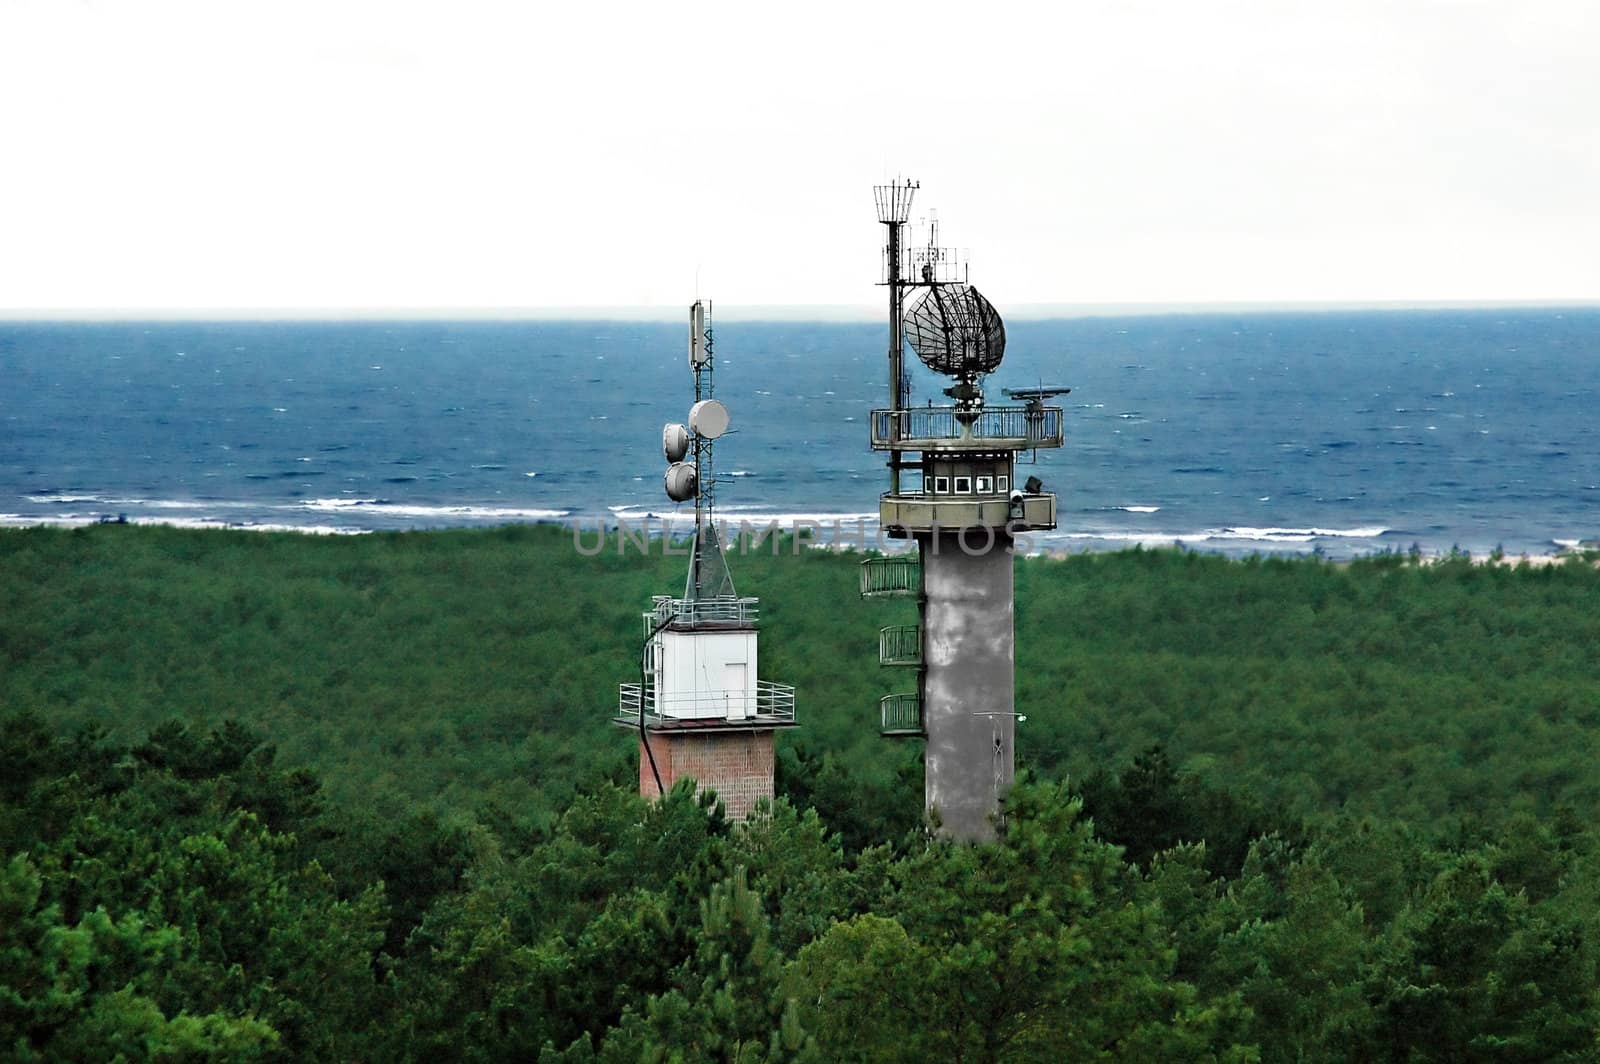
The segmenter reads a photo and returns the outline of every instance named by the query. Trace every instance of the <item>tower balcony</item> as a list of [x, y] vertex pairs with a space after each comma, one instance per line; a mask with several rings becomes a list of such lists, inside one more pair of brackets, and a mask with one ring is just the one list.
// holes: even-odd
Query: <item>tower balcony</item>
[[889, 694], [880, 699], [880, 732], [885, 737], [925, 737], [923, 721], [920, 696], [915, 693]]
[[953, 406], [871, 411], [871, 445], [873, 449], [928, 452], [951, 451], [1019, 451], [1040, 448], [1060, 448], [1064, 441], [1062, 408], [1030, 404], [1024, 406], [990, 407], [975, 411], [960, 411]]
[[918, 625], [897, 625], [880, 628], [879, 664], [885, 666], [918, 666], [922, 664], [922, 628]]
[[758, 679], [753, 690], [713, 690], [683, 694], [663, 693], [652, 683], [620, 683], [617, 709], [612, 721], [619, 726], [636, 728], [642, 718], [646, 728], [654, 730], [685, 730], [718, 731], [795, 727], [794, 685]]
[[899, 494], [884, 493], [880, 498], [880, 526], [889, 533], [899, 532], [956, 531], [972, 528], [1009, 529], [1013, 531], [1042, 531], [1056, 528], [1057, 512], [1055, 495], [1050, 493], [1027, 494], [1016, 502], [1003, 495], [988, 497], [935, 495], [919, 492], [903, 492]]
[[875, 556], [862, 562], [860, 568], [860, 592], [863, 597], [887, 597], [916, 595], [920, 592], [921, 584], [920, 558], [913, 554]]

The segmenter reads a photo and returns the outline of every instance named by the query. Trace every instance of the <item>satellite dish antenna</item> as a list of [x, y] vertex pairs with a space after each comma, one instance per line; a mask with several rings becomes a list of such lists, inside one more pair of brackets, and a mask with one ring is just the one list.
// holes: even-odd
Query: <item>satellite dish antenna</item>
[[671, 423], [664, 426], [663, 430], [662, 445], [665, 457], [669, 463], [681, 462], [687, 454], [690, 441], [689, 431], [683, 424]]
[[668, 496], [675, 502], [682, 502], [695, 498], [698, 486], [696, 470], [692, 464], [679, 461], [670, 465], [665, 475], [665, 489]]
[[707, 399], [695, 403], [691, 408], [689, 416], [689, 425], [695, 433], [707, 439], [713, 440], [724, 434], [729, 427], [730, 419], [726, 406], [714, 399]]

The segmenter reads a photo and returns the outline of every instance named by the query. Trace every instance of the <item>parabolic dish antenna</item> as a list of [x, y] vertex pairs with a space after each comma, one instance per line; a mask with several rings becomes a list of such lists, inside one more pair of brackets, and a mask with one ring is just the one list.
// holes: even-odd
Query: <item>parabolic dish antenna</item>
[[682, 462], [673, 462], [665, 473], [665, 489], [668, 496], [675, 502], [683, 502], [695, 497], [697, 489], [697, 475], [694, 465]]
[[1002, 362], [1005, 346], [1005, 328], [998, 312], [974, 287], [966, 284], [940, 284], [927, 289], [905, 318], [905, 330], [908, 341], [924, 364], [936, 372], [960, 378], [971, 378], [993, 371]]
[[671, 423], [664, 426], [663, 433], [663, 450], [665, 457], [669, 463], [681, 462], [685, 457], [689, 446], [690, 438], [688, 429], [683, 424]]
[[725, 433], [729, 427], [730, 419], [726, 406], [714, 399], [707, 399], [695, 403], [691, 408], [689, 416], [689, 426], [699, 435], [707, 439], [716, 439]]

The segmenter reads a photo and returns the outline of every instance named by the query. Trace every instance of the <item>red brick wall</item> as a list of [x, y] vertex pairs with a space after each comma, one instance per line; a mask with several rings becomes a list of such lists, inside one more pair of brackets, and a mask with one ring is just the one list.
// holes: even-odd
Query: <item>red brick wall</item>
[[[675, 732], [651, 732], [650, 743], [663, 786], [669, 792], [676, 781], [683, 778], [695, 778], [701, 791], [714, 790], [722, 800], [728, 817], [734, 820], [745, 820], [759, 798], [773, 798], [774, 748], [773, 733], [769, 730], [742, 732], [697, 733]], [[640, 752], [640, 794], [650, 799], [658, 796], [649, 760], [641, 741]]]

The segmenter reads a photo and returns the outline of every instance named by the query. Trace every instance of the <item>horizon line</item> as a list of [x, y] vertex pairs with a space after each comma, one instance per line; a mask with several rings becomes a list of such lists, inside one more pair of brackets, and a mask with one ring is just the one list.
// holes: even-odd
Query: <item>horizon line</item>
[[[0, 307], [0, 321], [466, 321], [605, 321], [678, 322], [689, 305], [646, 304], [636, 305], [375, 307], [371, 306], [243, 307], [58, 307], [14, 308]], [[1091, 317], [1130, 317], [1191, 314], [1528, 309], [1600, 309], [1600, 299], [1414, 300], [1385, 300], [1192, 301], [1069, 303], [1019, 303], [1001, 307], [1010, 320], [1046, 320]], [[723, 304], [715, 313], [721, 321], [852, 322], [878, 322], [884, 313], [878, 304]]]

